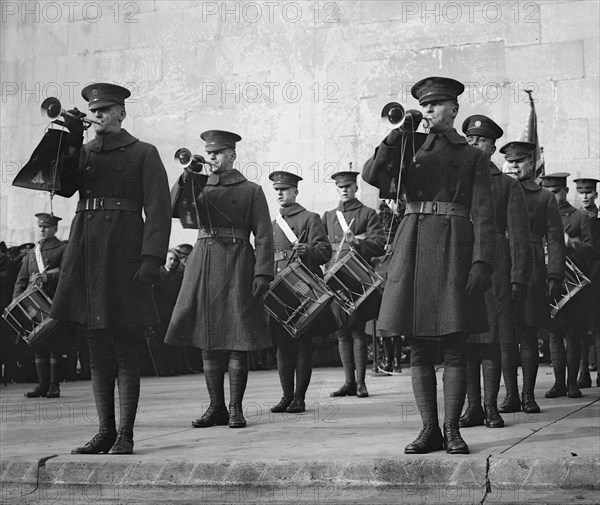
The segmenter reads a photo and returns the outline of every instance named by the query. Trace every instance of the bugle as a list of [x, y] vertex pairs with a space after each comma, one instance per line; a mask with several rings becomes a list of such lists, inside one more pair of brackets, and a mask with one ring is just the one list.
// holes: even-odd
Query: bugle
[[186, 169], [190, 166], [192, 171], [200, 171], [198, 170], [192, 170], [200, 165], [208, 164], [202, 155], [194, 154], [188, 149], [183, 147], [176, 150], [174, 156], [174, 160], [181, 168]]
[[381, 114], [381, 118], [393, 125], [408, 131], [416, 131], [423, 117], [422, 112], [415, 110], [410, 110], [406, 111], [402, 105], [396, 102], [388, 102], [383, 108]]
[[[61, 116], [63, 117], [68, 116], [73, 117], [77, 117], [64, 109], [62, 107], [60, 100], [54, 97], [48, 97], [42, 102], [40, 111], [42, 116], [54, 120]], [[84, 113], [80, 113], [84, 115], [78, 117], [84, 124], [85, 129], [89, 128], [93, 124], [102, 124], [95, 120], [87, 118]]]

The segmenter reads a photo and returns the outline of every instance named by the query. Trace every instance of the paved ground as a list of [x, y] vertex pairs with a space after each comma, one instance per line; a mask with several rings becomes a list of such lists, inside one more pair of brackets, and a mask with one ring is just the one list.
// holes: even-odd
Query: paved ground
[[[553, 383], [551, 368], [541, 366], [536, 394], [543, 413], [530, 416], [522, 413], [505, 415], [505, 429], [472, 428], [461, 430], [472, 454], [453, 457], [441, 451], [421, 456], [403, 455], [403, 447], [415, 438], [421, 426], [412, 395], [409, 369], [396, 376], [368, 377], [369, 398], [330, 398], [328, 394], [342, 383], [342, 368], [315, 369], [307, 400], [307, 412], [300, 414], [272, 414], [268, 408], [279, 400], [281, 394], [276, 370], [251, 373], [244, 406], [249, 427], [237, 430], [226, 427], [194, 429], [189, 425], [209, 405], [203, 375], [143, 379], [141, 400], [135, 434], [135, 454], [131, 456], [71, 456], [70, 449], [87, 441], [96, 431], [96, 418], [90, 382], [64, 383], [60, 399], [25, 399], [23, 394], [31, 385], [10, 385], [1, 389], [0, 464], [3, 502], [12, 503], [382, 503], [502, 503], [599, 503], [600, 492], [600, 388], [585, 389], [583, 398], [546, 400], [543, 394]], [[39, 465], [40, 458], [58, 455]], [[438, 370], [438, 385], [443, 372]]]

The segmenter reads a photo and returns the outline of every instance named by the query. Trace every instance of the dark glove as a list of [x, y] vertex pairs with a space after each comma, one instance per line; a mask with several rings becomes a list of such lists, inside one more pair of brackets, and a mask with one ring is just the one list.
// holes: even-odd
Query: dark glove
[[157, 259], [153, 259], [145, 258], [135, 274], [133, 280], [134, 284], [138, 285], [143, 284], [149, 285], [156, 284], [160, 281], [160, 261]]
[[511, 294], [513, 302], [517, 304], [522, 304], [525, 299], [527, 291], [527, 287], [525, 285], [518, 283], [511, 283]]
[[253, 281], [252, 294], [253, 297], [261, 297], [268, 291], [270, 282], [267, 277], [260, 275], [255, 277]]
[[300, 258], [305, 258], [308, 251], [308, 247], [307, 244], [303, 243], [297, 243], [293, 246], [293, 250], [297, 251], [296, 252], [296, 255]]
[[70, 110], [65, 114], [64, 119], [65, 126], [69, 129], [69, 132], [73, 135], [78, 137], [83, 135], [83, 123], [81, 119], [86, 115], [76, 108], [71, 110]]
[[399, 144], [401, 139], [402, 139], [402, 135], [399, 130], [400, 129], [396, 128], [391, 131], [388, 135], [385, 140], [385, 144], [389, 146], [395, 146]]
[[550, 301], [558, 300], [560, 298], [562, 291], [562, 283], [558, 280], [554, 278], [549, 278], [547, 285], [547, 299]]
[[491, 279], [492, 269], [490, 265], [480, 261], [478, 261], [473, 264], [469, 273], [468, 280], [466, 288], [468, 296], [472, 296], [478, 294], [482, 294], [490, 288], [492, 283]]

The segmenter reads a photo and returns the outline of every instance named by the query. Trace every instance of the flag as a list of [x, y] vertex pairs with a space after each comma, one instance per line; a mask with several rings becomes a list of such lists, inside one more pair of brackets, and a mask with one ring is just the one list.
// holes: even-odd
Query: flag
[[534, 143], [536, 146], [533, 156], [534, 166], [534, 174], [533, 179], [537, 181], [541, 176], [545, 175], [545, 171], [543, 155], [543, 147], [540, 147], [537, 129], [537, 117], [534, 102], [532, 95], [533, 90], [523, 90], [528, 94], [530, 107], [529, 115], [525, 123], [524, 128], [518, 140]]

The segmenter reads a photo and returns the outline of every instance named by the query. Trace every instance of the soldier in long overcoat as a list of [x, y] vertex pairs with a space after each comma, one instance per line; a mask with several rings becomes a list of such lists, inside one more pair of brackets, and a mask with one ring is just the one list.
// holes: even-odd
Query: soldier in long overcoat
[[[517, 321], [521, 320], [522, 303], [526, 293], [530, 264], [528, 216], [525, 198], [518, 182], [503, 172], [491, 161], [489, 167], [492, 178], [496, 221], [496, 254], [493, 267], [492, 287], [484, 293], [490, 328], [488, 332], [469, 335], [467, 343], [467, 408], [460, 420], [460, 428], [485, 424], [489, 428], [504, 427], [504, 422], [498, 411], [497, 403], [501, 374], [501, 359], [500, 344], [505, 341], [514, 342]], [[496, 140], [503, 135], [503, 131], [493, 120], [483, 115], [473, 115], [464, 121], [462, 129], [470, 144], [492, 155], [496, 149]], [[481, 407], [481, 394], [480, 377], [482, 370], [484, 385], [484, 408]]]
[[[533, 152], [536, 147], [534, 143], [515, 141], [506, 143], [500, 150], [506, 160], [504, 171], [511, 176], [519, 180], [525, 196], [528, 213], [529, 237], [531, 257], [531, 268], [524, 305], [523, 320], [516, 329], [516, 342], [505, 339], [501, 341], [502, 370], [506, 391], [506, 398], [499, 408], [502, 413], [519, 412], [522, 408], [525, 413], [539, 413], [540, 409], [534, 395], [539, 358], [537, 337], [539, 328], [547, 328], [551, 325], [549, 300], [559, 297], [564, 276], [565, 260], [565, 250], [563, 236], [563, 228], [556, 202], [551, 193], [541, 187], [533, 180], [534, 172]], [[523, 373], [523, 386], [520, 398], [517, 379], [517, 369], [520, 361]], [[547, 250], [547, 266], [544, 248], [544, 243]]]
[[[41, 239], [36, 245], [34, 249], [29, 249], [24, 256], [14, 287], [13, 299], [17, 298], [29, 288], [38, 285], [50, 298], [54, 296], [61, 271], [61, 266], [65, 250], [67, 246], [55, 236], [60, 217], [46, 213], [39, 213], [35, 215], [38, 219], [38, 225], [40, 229]], [[62, 355], [62, 330], [59, 326], [44, 342], [37, 346], [34, 352], [38, 384], [32, 391], [25, 393], [25, 397], [32, 398], [42, 397], [55, 398], [60, 396], [59, 384], [61, 379]]]
[[[588, 285], [559, 311], [555, 318], [555, 322], [550, 332], [550, 348], [555, 379], [555, 385], [544, 395], [548, 398], [554, 398], [566, 395], [570, 398], [578, 398], [583, 395], [577, 384], [581, 353], [581, 340], [588, 330], [587, 321], [591, 299], [584, 293], [591, 291], [591, 286]], [[592, 220], [586, 213], [572, 206], [567, 199], [568, 188], [566, 181], [570, 174], [565, 172], [543, 175], [542, 180], [543, 187], [553, 193], [558, 203], [559, 212], [563, 223], [567, 256], [585, 275], [589, 276], [591, 264], [595, 258], [595, 250], [592, 233]]]
[[[297, 258], [317, 277], [323, 277], [321, 266], [329, 260], [332, 254], [332, 249], [322, 222], [318, 214], [308, 211], [296, 201], [298, 193], [298, 183], [303, 179], [292, 173], [277, 171], [269, 175], [275, 189], [280, 207], [276, 219], [272, 222], [275, 253], [275, 274], [279, 275], [288, 265], [293, 258]], [[271, 331], [277, 350], [277, 360], [279, 376], [283, 392], [283, 396], [278, 404], [271, 407], [271, 411], [276, 413], [281, 412], [299, 413], [305, 411], [305, 395], [310, 382], [312, 371], [312, 340], [316, 322], [302, 332], [298, 338], [294, 338], [277, 322], [269, 318]]]
[[[590, 298], [591, 309], [588, 320], [592, 341], [586, 335], [582, 336], [582, 348], [579, 374], [577, 382], [579, 388], [589, 388], [592, 384], [589, 367], [589, 345], [596, 351], [596, 363], [600, 363], [600, 219], [595, 201], [598, 195], [597, 185], [600, 180], [593, 178], [580, 178], [574, 180], [578, 197], [581, 202], [580, 209], [590, 217], [592, 236], [594, 241], [595, 259], [590, 262], [589, 276], [591, 283], [591, 288], [586, 295]], [[600, 386], [600, 368], [598, 368], [596, 386]]]
[[[274, 273], [273, 232], [265, 195], [259, 185], [249, 181], [233, 166], [236, 155], [235, 145], [242, 137], [227, 131], [211, 130], [202, 134], [213, 170], [203, 190], [195, 194], [194, 211], [199, 228], [198, 240], [187, 259], [182, 286], [165, 339], [166, 343], [176, 345], [191, 345], [202, 349], [205, 377], [211, 403], [202, 417], [192, 422], [194, 428], [228, 424], [233, 428], [245, 427], [242, 405], [248, 374], [248, 351], [263, 349], [271, 346], [262, 297], [268, 289]], [[173, 194], [175, 207], [179, 206], [178, 197], [197, 175], [185, 173], [179, 180]], [[224, 398], [224, 368], [222, 364], [228, 353], [229, 361], [230, 402], [228, 412]], [[249, 241], [251, 233], [254, 237], [254, 249]]]
[[[356, 198], [358, 172], [344, 171], [332, 174], [340, 199], [337, 208], [325, 212], [322, 219], [334, 254], [325, 267], [329, 270], [346, 256], [352, 247], [368, 263], [375, 257], [384, 255], [385, 237], [378, 215], [375, 210], [366, 206]], [[377, 317], [381, 298], [379, 292], [373, 292], [355, 311], [349, 318], [336, 304], [331, 304], [338, 327], [337, 335], [340, 355], [344, 370], [345, 382], [340, 388], [330, 394], [332, 397], [345, 396], [369, 397], [365, 382], [367, 362], [367, 343], [365, 331], [366, 321]]]
[[[133, 450], [133, 430], [139, 397], [139, 348], [145, 326], [159, 323], [151, 286], [160, 279], [159, 271], [166, 258], [171, 225], [168, 177], [155, 146], [138, 140], [121, 127], [126, 116], [125, 99], [131, 95], [126, 88], [106, 83], [96, 83], [85, 87], [82, 92], [96, 121], [94, 140], [83, 146], [82, 122], [76, 109], [66, 114], [65, 123], [70, 131], [67, 141], [70, 146], [61, 168], [59, 195], [69, 197], [78, 192], [80, 198], [72, 224], [62, 272], [50, 316], [59, 320], [77, 323], [85, 327], [90, 353], [92, 383], [100, 427], [99, 433], [85, 446], [74, 449], [73, 453], [94, 454], [108, 451], [112, 454], [130, 454]], [[116, 429], [114, 404], [115, 362], [117, 367], [120, 413], [118, 433]]]
[[[410, 92], [419, 102], [431, 131], [414, 158], [401, 173], [401, 180], [408, 204], [395, 237], [392, 258], [383, 295], [378, 325], [383, 334], [408, 336], [411, 347], [411, 378], [416, 401], [423, 423], [423, 429], [416, 440], [405, 448], [405, 453], [424, 453], [446, 447], [447, 453], [469, 453], [469, 448], [460, 435], [458, 426], [466, 391], [466, 369], [465, 346], [467, 334], [488, 331], [487, 314], [483, 294], [491, 285], [492, 266], [495, 254], [495, 222], [488, 154], [467, 144], [466, 139], [458, 134], [452, 125], [459, 109], [457, 98], [465, 88], [459, 81], [440, 77], [430, 77], [416, 83]], [[377, 148], [374, 155], [365, 165], [364, 171], [374, 183], [378, 183], [375, 175], [399, 159], [405, 132], [395, 128]], [[434, 357], [439, 343], [444, 354], [444, 439], [439, 428]]]

